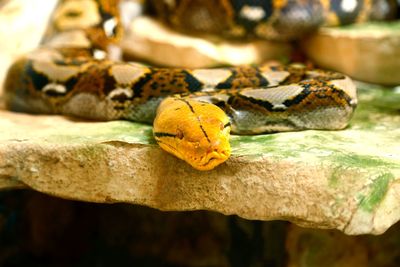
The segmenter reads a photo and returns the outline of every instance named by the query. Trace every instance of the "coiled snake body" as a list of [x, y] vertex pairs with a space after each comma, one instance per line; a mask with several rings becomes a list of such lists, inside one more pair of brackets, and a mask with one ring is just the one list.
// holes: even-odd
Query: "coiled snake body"
[[149, 67], [138, 63], [110, 60], [106, 52], [117, 43], [122, 33], [122, 29], [118, 12], [118, 1], [94, 0], [66, 0], [60, 2], [55, 12], [44, 42], [44, 46], [15, 62], [9, 70], [5, 85], [5, 97], [8, 107], [13, 110], [35, 113], [65, 114], [92, 119], [111, 120], [123, 119], [154, 124], [154, 137], [163, 149], [186, 161], [198, 170], [210, 170], [226, 160], [230, 156], [229, 132], [240, 134], [253, 134], [310, 129], [323, 129], [334, 130], [346, 127], [357, 104], [356, 89], [350, 78], [338, 73], [306, 68], [300, 65], [279, 66], [275, 65], [247, 66], [213, 69], [185, 69]]

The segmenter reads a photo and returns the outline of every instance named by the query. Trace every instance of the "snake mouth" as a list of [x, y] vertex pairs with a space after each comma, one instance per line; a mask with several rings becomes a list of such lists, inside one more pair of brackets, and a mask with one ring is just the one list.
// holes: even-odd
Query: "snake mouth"
[[222, 151], [214, 151], [210, 153], [208, 153], [204, 156], [200, 158], [200, 159], [196, 164], [196, 166], [191, 165], [199, 170], [210, 170], [214, 168], [224, 162], [228, 159], [230, 155], [230, 151], [229, 150], [226, 150]]
[[198, 170], [204, 171], [211, 170], [217, 166], [224, 162], [229, 158], [230, 154], [230, 149], [225, 149], [223, 150], [219, 149], [215, 149], [202, 155], [197, 155], [197, 157], [195, 153], [188, 153], [183, 150], [177, 149], [173, 146], [167, 143], [157, 140], [158, 143], [163, 149], [179, 158], [185, 161], [194, 168]]

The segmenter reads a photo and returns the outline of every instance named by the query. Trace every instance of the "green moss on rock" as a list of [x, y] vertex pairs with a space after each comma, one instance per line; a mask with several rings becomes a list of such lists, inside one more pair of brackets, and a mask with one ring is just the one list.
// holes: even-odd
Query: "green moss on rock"
[[361, 209], [367, 212], [372, 212], [375, 208], [383, 199], [388, 189], [388, 186], [391, 180], [392, 181], [395, 177], [390, 173], [384, 173], [375, 178], [369, 187], [370, 187], [370, 191], [369, 194], [361, 196], [360, 199], [359, 205]]

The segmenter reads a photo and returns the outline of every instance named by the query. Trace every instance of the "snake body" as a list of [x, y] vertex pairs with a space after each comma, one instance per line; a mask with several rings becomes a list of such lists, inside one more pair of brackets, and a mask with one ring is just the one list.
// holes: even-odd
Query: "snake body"
[[62, 114], [100, 120], [116, 120], [121, 119], [154, 124], [154, 137], [163, 149], [186, 161], [198, 170], [210, 170], [224, 161], [230, 156], [229, 132], [240, 134], [253, 134], [310, 129], [338, 130], [346, 127], [357, 104], [356, 89], [351, 79], [339, 73], [308, 68], [297, 64], [285, 66], [275, 65], [245, 66], [211, 69], [160, 68], [147, 66], [134, 62], [123, 62], [110, 59], [108, 52], [110, 47], [117, 45], [122, 29], [118, 12], [118, 1], [94, 0], [65, 0], [60, 2], [55, 12], [43, 46], [18, 60], [10, 67], [5, 84], [5, 98], [9, 109], [21, 112]]
[[285, 0], [268, 0], [264, 1], [250, 0], [192, 0], [188, 1], [182, 0], [149, 0], [150, 10], [161, 20], [176, 29], [187, 33], [214, 34], [222, 35], [229, 38], [250, 38], [254, 37], [278, 40], [299, 38], [323, 25], [331, 26], [362, 22], [370, 20], [392, 19], [399, 15], [397, 9], [398, 3], [394, 0]]

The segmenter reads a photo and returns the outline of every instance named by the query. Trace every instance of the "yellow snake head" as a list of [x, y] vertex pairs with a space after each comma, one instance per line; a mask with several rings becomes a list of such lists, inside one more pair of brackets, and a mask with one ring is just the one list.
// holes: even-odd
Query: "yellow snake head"
[[230, 155], [230, 146], [229, 142], [230, 124], [229, 119], [225, 113], [215, 105], [195, 100], [177, 97], [169, 97], [162, 101], [158, 108], [153, 127], [153, 134], [157, 142], [161, 148], [170, 153], [185, 161], [198, 170], [210, 170], [227, 160]]

